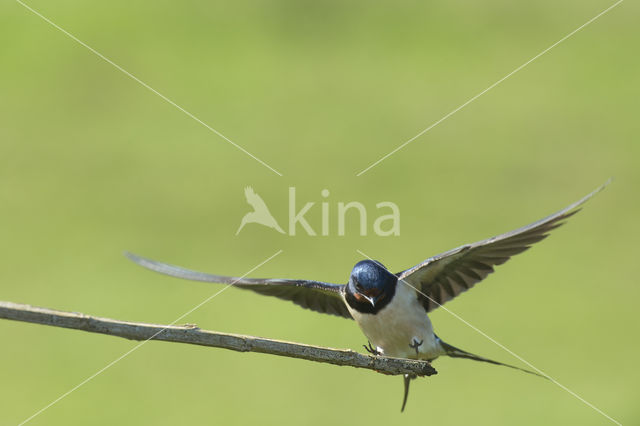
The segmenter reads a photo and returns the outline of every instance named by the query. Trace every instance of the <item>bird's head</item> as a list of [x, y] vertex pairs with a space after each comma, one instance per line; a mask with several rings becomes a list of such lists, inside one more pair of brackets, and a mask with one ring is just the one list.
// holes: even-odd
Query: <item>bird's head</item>
[[397, 281], [397, 277], [386, 269], [380, 262], [371, 260], [364, 260], [357, 263], [352, 270], [346, 290], [347, 301], [352, 307], [360, 312], [371, 313], [377, 312], [389, 303], [395, 292]]

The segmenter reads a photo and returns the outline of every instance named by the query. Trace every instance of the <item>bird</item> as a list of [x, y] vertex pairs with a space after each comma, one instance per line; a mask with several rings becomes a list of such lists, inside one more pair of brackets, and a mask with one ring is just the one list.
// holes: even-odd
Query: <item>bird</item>
[[[214, 283], [231, 284], [235, 287], [286, 300], [309, 310], [355, 320], [368, 341], [365, 349], [375, 355], [431, 361], [443, 356], [468, 359], [512, 368], [547, 378], [540, 373], [489, 359], [458, 348], [445, 342], [436, 335], [428, 315], [432, 311], [470, 289], [493, 272], [495, 268], [548, 236], [549, 232], [564, 224], [565, 220], [577, 213], [583, 204], [606, 186], [608, 182], [578, 201], [542, 219], [517, 229], [473, 243], [464, 245], [431, 257], [412, 267], [397, 273], [391, 273], [380, 261], [365, 259], [355, 264], [345, 285], [302, 279], [269, 279], [234, 277], [199, 272], [145, 258], [131, 253], [125, 253], [130, 260], [153, 271], [183, 279]], [[404, 375], [404, 393], [401, 410], [405, 409], [411, 380], [416, 376]]]
[[285, 233], [271, 214], [263, 199], [249, 186], [245, 188], [245, 197], [249, 205], [253, 207], [254, 211], [248, 213], [242, 218], [241, 223], [236, 233], [237, 236], [247, 223], [257, 223], [274, 229], [283, 234]]

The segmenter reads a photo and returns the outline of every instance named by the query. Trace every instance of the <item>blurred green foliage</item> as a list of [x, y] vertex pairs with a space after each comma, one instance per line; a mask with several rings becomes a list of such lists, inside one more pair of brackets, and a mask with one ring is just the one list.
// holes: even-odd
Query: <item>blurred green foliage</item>
[[[279, 171], [280, 178], [15, 2], [0, 4], [0, 259], [0, 299], [129, 320], [170, 323], [221, 287], [166, 278], [135, 267], [122, 256], [124, 249], [186, 267], [239, 276], [282, 248], [282, 254], [252, 274], [344, 282], [361, 249], [398, 271], [447, 249], [527, 224], [573, 202], [613, 176], [615, 182], [550, 238], [507, 264], [475, 289], [446, 306], [624, 424], [639, 423], [637, 286], [639, 153], [637, 138], [639, 78], [637, 4], [625, 2], [362, 176], [357, 173], [612, 4], [600, 1], [538, 2], [340, 2], [336, 1], [206, 2], [46, 2], [38, 0], [28, 4]], [[407, 411], [400, 416], [401, 378], [283, 358], [152, 342], [142, 347], [31, 421], [32, 425], [83, 424], [390, 424], [606, 424], [606, 419], [552, 383], [506, 369], [460, 360], [437, 360], [438, 376], [414, 382]], [[0, 424], [19, 423], [133, 347], [133, 341], [2, 320], [0, 324]], [[365, 339], [353, 322], [304, 311], [291, 304], [231, 289], [183, 319], [204, 328], [359, 350]], [[299, 200], [321, 202], [321, 189], [330, 189], [329, 201], [394, 202], [402, 209], [400, 237], [359, 237], [354, 217], [346, 236], [292, 237], [251, 224], [235, 237], [241, 217], [249, 210], [242, 189], [252, 184], [282, 224], [287, 222], [287, 187], [296, 186]], [[519, 362], [448, 313], [440, 310], [431, 316], [439, 336], [464, 349], [507, 362]], [[307, 217], [318, 225], [318, 206]]]

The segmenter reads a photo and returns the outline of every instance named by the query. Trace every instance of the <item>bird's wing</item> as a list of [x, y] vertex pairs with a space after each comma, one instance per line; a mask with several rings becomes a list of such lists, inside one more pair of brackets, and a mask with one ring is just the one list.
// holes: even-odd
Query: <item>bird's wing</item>
[[217, 283], [229, 284], [242, 289], [248, 289], [264, 295], [274, 296], [284, 300], [288, 300], [304, 308], [323, 313], [340, 316], [352, 319], [342, 295], [346, 286], [316, 281], [287, 279], [266, 279], [242, 278], [209, 274], [190, 270], [180, 267], [144, 258], [131, 253], [124, 253], [130, 260], [146, 268], [166, 275], [189, 280]]
[[248, 204], [252, 206], [256, 212], [263, 211], [269, 211], [263, 199], [254, 191], [252, 187], [245, 187], [245, 196]]
[[550, 231], [562, 225], [563, 221], [579, 211], [582, 204], [606, 186], [608, 182], [580, 200], [561, 210], [543, 219], [507, 233], [474, 243], [461, 246], [430, 258], [412, 268], [401, 272], [397, 274], [398, 278], [414, 287], [418, 290], [418, 298], [428, 312], [450, 300], [472, 287], [494, 271], [494, 266], [504, 263], [512, 256], [527, 250], [531, 245], [547, 237]]

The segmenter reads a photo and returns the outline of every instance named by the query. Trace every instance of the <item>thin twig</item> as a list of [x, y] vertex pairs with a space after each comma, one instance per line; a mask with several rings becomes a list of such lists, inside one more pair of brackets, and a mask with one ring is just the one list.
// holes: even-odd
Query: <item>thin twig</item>
[[156, 340], [199, 345], [228, 349], [243, 352], [257, 352], [346, 366], [365, 368], [392, 375], [409, 374], [429, 376], [437, 373], [429, 362], [380, 356], [368, 356], [349, 350], [335, 349], [256, 337], [203, 330], [194, 325], [174, 326], [129, 322], [91, 316], [83, 314], [54, 310], [9, 302], [0, 301], [0, 318], [73, 329], [116, 336], [139, 341]]

